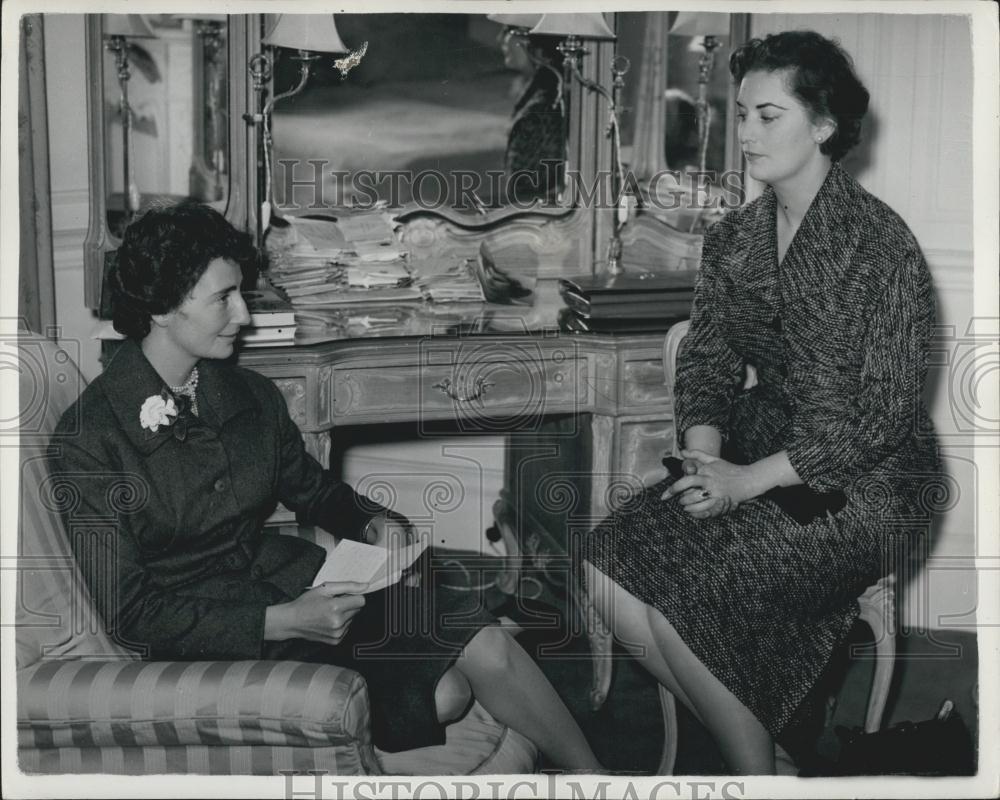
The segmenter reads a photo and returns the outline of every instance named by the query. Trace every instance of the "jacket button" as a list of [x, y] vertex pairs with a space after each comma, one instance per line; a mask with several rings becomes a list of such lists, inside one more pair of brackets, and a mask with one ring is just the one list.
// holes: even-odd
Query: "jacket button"
[[226, 484], [223, 479], [219, 479], [215, 482], [214, 487], [217, 492], [221, 492], [225, 490]]
[[254, 579], [259, 580], [263, 577], [264, 571], [261, 565], [255, 564], [251, 569], [251, 574]]

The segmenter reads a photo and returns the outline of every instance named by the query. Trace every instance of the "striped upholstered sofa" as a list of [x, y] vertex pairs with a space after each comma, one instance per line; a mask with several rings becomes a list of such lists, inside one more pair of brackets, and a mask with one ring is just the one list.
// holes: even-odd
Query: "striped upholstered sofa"
[[[108, 638], [77, 570], [58, 511], [74, 498], [48, 481], [44, 457], [55, 422], [83, 388], [83, 380], [67, 350], [40, 336], [24, 335], [16, 343], [0, 343], [0, 348], [18, 350], [20, 379], [20, 482], [17, 629], [17, 708], [19, 768], [25, 773], [186, 774], [274, 775], [288, 771], [323, 770], [327, 774], [506, 774], [531, 772], [538, 752], [528, 740], [498, 723], [476, 704], [466, 717], [448, 727], [446, 745], [390, 754], [381, 752], [371, 744], [366, 686], [362, 678], [351, 670], [328, 665], [287, 662], [146, 662]], [[103, 520], [80, 520], [82, 525], [101, 525]]]

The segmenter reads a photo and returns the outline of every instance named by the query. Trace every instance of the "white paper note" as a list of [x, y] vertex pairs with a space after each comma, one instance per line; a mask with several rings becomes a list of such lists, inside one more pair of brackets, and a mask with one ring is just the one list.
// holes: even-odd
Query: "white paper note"
[[314, 580], [313, 587], [326, 582], [355, 581], [368, 584], [365, 593], [374, 592], [396, 583], [405, 569], [412, 565], [428, 546], [427, 540], [423, 540], [397, 550], [378, 546], [369, 545], [345, 539], [340, 541], [321, 567]]

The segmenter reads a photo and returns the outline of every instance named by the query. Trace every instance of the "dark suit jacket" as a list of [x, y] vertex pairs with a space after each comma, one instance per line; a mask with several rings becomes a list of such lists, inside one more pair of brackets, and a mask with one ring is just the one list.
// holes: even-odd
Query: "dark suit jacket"
[[[872, 519], [910, 519], [921, 514], [921, 489], [940, 470], [933, 429], [921, 397], [934, 321], [934, 304], [928, 268], [919, 247], [905, 223], [889, 207], [867, 192], [837, 164], [832, 167], [780, 265], [777, 259], [775, 194], [769, 187], [761, 197], [725, 217], [707, 233], [689, 331], [679, 350], [675, 402], [679, 433], [701, 423], [721, 429], [730, 450], [751, 461], [784, 449], [803, 483], [819, 491], [844, 490], [848, 496], [848, 511], [860, 512]], [[758, 386], [748, 390], [741, 389], [747, 363], [757, 368]]]
[[52, 496], [58, 500], [81, 570], [105, 622], [120, 642], [156, 659], [251, 659], [260, 657], [266, 606], [294, 598], [309, 586], [326, 553], [319, 546], [294, 537], [262, 534], [262, 524], [280, 501], [295, 512], [300, 523], [319, 525], [340, 537], [357, 538], [369, 518], [381, 509], [324, 470], [305, 450], [300, 432], [290, 418], [283, 397], [271, 381], [254, 372], [210, 360], [199, 362], [198, 417], [188, 414], [154, 433], [140, 425], [139, 411], [145, 400], [166, 387], [137, 344], [129, 340], [65, 415], [53, 439]]

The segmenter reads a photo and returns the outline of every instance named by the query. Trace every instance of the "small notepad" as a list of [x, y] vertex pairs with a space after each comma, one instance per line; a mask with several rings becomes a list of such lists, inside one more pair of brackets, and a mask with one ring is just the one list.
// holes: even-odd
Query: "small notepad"
[[399, 549], [393, 549], [365, 544], [352, 540], [345, 539], [340, 541], [321, 567], [314, 580], [314, 587], [326, 582], [353, 581], [368, 584], [365, 593], [381, 590], [399, 581], [403, 572], [412, 565], [428, 546], [427, 540], [423, 540]]

